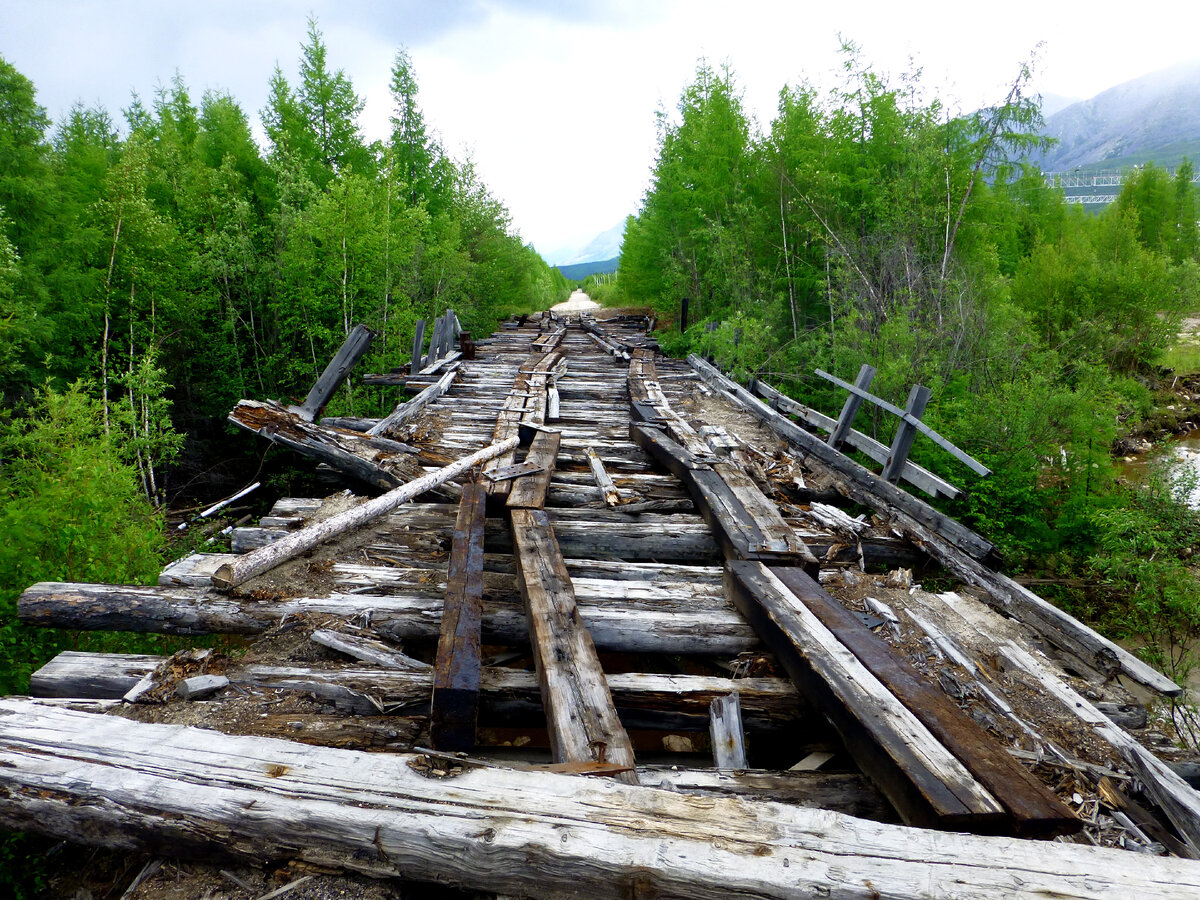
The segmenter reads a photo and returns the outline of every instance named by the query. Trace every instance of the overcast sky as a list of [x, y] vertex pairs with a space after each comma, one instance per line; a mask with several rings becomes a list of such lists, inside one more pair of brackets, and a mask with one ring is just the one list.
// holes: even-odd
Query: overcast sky
[[583, 243], [638, 209], [655, 151], [654, 111], [660, 104], [672, 110], [701, 57], [731, 64], [743, 89], [748, 109], [764, 127], [769, 124], [780, 87], [806, 79], [824, 87], [834, 82], [840, 36], [855, 41], [876, 69], [899, 74], [915, 58], [931, 91], [963, 109], [998, 101], [1037, 43], [1044, 42], [1035, 85], [1041, 91], [1084, 99], [1131, 78], [1198, 57], [1196, 3], [1147, 0], [1115, 17], [1093, 3], [1016, 1], [990, 5], [934, 0], [861, 0], [844, 4], [778, 0], [392, 0], [215, 0], [187, 3], [156, 0], [0, 0], [0, 54], [33, 81], [52, 119], [58, 119], [74, 100], [106, 106], [117, 119], [134, 91], [147, 99], [178, 70], [196, 101], [210, 88], [232, 92], [256, 126], [275, 64], [293, 81], [309, 13], [317, 17], [333, 68], [343, 68], [366, 103], [361, 125], [368, 139], [384, 137], [391, 108], [387, 85], [396, 48], [407, 46], [417, 70], [425, 118], [455, 157], [470, 152], [491, 191], [507, 205], [522, 236], [545, 253]]

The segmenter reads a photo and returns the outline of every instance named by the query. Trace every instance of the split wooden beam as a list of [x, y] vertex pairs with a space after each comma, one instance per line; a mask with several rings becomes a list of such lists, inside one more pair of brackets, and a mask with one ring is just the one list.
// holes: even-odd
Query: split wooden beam
[[748, 767], [739, 695], [735, 692], [725, 696], [714, 699], [710, 706], [710, 738], [713, 750], [714, 764], [718, 769], [744, 769]]
[[379, 517], [436, 486], [468, 471], [475, 466], [494, 458], [518, 445], [514, 436], [507, 441], [491, 445], [344, 512], [289, 534], [280, 540], [251, 552], [220, 568], [212, 575], [212, 583], [216, 588], [227, 591], [336, 536]]
[[[632, 744], [618, 717], [590, 634], [579, 613], [573, 588], [552, 528], [543, 510], [510, 509], [516, 563], [546, 715], [552, 750], [557, 762], [607, 762], [632, 768], [635, 764]], [[620, 780], [636, 783], [636, 776], [631, 770], [618, 776]]]
[[358, 324], [353, 327], [342, 345], [309, 392], [304, 402], [296, 410], [297, 415], [309, 422], [313, 422], [348, 376], [351, 370], [368, 350], [374, 337], [374, 333], [364, 325]]
[[1011, 832], [1014, 826], [1003, 806], [974, 776], [820, 621], [768, 567], [757, 562], [727, 562], [727, 588], [736, 605], [762, 637], [806, 698], [812, 701], [838, 731], [848, 752], [909, 824], [980, 833]]
[[608, 507], [616, 507], [620, 502], [620, 494], [604, 466], [602, 461], [594, 448], [589, 446], [585, 450], [585, 454], [590, 469], [595, 480], [603, 495], [605, 503]]
[[936, 739], [962, 762], [985, 788], [1002, 803], [1012, 821], [1014, 832], [1024, 836], [1045, 837], [1078, 831], [1083, 824], [1061, 800], [1019, 764], [937, 686], [931, 683], [808, 575], [796, 569], [778, 568], [771, 570], [801, 603], [923, 724]]
[[468, 752], [473, 749], [480, 694], [484, 547], [484, 526], [486, 514], [486, 487], [474, 483], [465, 486], [456, 522], [448, 569], [445, 600], [435, 666], [431, 706], [430, 738], [435, 749]]
[[86, 713], [8, 697], [0, 702], [0, 825], [70, 841], [192, 856], [218, 850], [262, 864], [295, 860], [321, 867], [535, 897], [587, 896], [615, 900], [641, 894], [716, 900], [732, 897], [830, 896], [845, 900], [929, 898], [1153, 897], [1157, 900], [1190, 900], [1200, 893], [1200, 868], [1194, 862], [1083, 846], [942, 833], [872, 822], [824, 810], [685, 793], [538, 771], [507, 769], [431, 754], [371, 754]]
[[508, 508], [519, 508], [540, 509], [544, 507], [552, 475], [555, 468], [560, 446], [561, 434], [557, 432], [538, 431], [532, 442], [524, 462], [538, 467], [536, 471], [516, 479], [509, 493], [507, 504]]

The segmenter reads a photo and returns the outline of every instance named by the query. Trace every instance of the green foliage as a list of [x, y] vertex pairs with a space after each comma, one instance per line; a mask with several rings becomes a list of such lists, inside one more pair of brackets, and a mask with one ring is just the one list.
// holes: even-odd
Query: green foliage
[[[1013, 568], [1034, 568], [1054, 574], [1102, 571], [1113, 587], [1104, 605], [1080, 596], [1063, 598], [1108, 620], [1124, 595], [1137, 607], [1125, 621], [1148, 636], [1168, 620], [1189, 623], [1182, 570], [1142, 546], [1122, 556], [1112, 538], [1151, 514], [1114, 486], [1109, 453], [1120, 423], [1135, 423], [1148, 410], [1148, 393], [1132, 377], [1158, 364], [1175, 341], [1180, 314], [1200, 308], [1195, 190], [1187, 167], [1174, 179], [1149, 166], [1128, 182], [1120, 201], [1098, 218], [1069, 207], [1020, 156], [1041, 144], [1039, 109], [1023, 94], [1031, 72], [1024, 65], [1002, 103], [956, 119], [923, 93], [918, 72], [892, 80], [863, 64], [854, 45], [845, 46], [844, 82], [823, 96], [806, 84], [781, 90], [777, 115], [761, 135], [753, 133], [742, 114], [732, 73], [702, 65], [680, 99], [677, 119], [660, 112], [658, 159], [640, 213], [628, 223], [615, 293], [626, 303], [651, 305], [670, 323], [687, 297], [692, 324], [685, 335], [670, 327], [660, 338], [668, 353], [704, 352], [739, 376], [760, 374], [815, 408], [834, 412], [845, 395], [810, 374], [818, 366], [850, 380], [864, 362], [878, 369], [871, 391], [900, 406], [915, 381], [935, 391], [927, 422], [994, 470], [981, 481], [928, 441], [917, 441], [913, 458], [970, 488], [966, 497], [946, 507], [997, 542]], [[862, 411], [855, 425], [887, 443], [895, 421], [873, 408]]]
[[25, 418], [4, 424], [0, 434], [0, 585], [0, 693], [27, 692], [29, 673], [59, 650], [78, 646], [78, 636], [23, 626], [15, 618], [16, 598], [27, 586], [40, 581], [87, 581], [117, 583], [153, 583], [161, 565], [162, 525], [141, 491], [135, 472], [122, 459], [116, 443], [103, 433], [101, 404], [86, 394], [84, 384], [75, 384], [62, 392], [42, 391]]

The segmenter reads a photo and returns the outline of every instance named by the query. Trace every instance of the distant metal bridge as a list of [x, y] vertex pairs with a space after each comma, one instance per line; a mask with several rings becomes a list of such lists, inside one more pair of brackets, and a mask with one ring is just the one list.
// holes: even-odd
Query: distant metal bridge
[[[1068, 203], [1075, 203], [1089, 205], [1105, 205], [1114, 201], [1125, 181], [1139, 169], [1135, 168], [1121, 171], [1085, 174], [1076, 172], [1055, 172], [1045, 173], [1047, 186], [1061, 188], [1066, 192], [1065, 199]], [[1192, 183], [1200, 183], [1200, 171], [1193, 171]], [[1170, 168], [1165, 171], [1173, 180], [1177, 170]], [[1080, 189], [1088, 192], [1070, 193]]]

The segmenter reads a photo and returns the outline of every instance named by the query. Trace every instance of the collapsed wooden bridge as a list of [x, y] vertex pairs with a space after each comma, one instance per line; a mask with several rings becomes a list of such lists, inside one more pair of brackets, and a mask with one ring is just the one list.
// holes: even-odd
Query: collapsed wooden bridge
[[[32, 697], [0, 699], [0, 825], [162, 855], [278, 862], [532, 897], [1196, 897], [1200, 877], [1200, 796], [1153, 750], [1142, 697], [1179, 691], [1159, 673], [992, 568], [992, 545], [797, 424], [824, 421], [763, 385], [739, 386], [701, 359], [663, 359], [639, 317], [565, 319], [543, 313], [452, 353], [456, 320], [439, 320], [428, 360], [414, 350], [415, 373], [372, 378], [416, 393], [384, 420], [316, 419], [369, 338], [357, 333], [301, 407], [243, 400], [232, 421], [387, 493], [365, 502], [347, 492], [324, 499], [281, 498], [257, 526], [233, 530], [233, 554], [195, 554], [165, 569], [158, 587], [41, 583], [20, 597], [21, 620], [53, 627], [255, 636], [244, 658], [195, 649], [168, 658], [64, 653], [33, 676]], [[911, 577], [927, 566], [962, 581], [955, 591], [927, 591]], [[946, 484], [902, 461], [890, 470], [922, 485]]]

